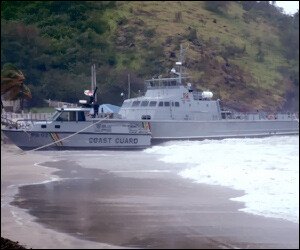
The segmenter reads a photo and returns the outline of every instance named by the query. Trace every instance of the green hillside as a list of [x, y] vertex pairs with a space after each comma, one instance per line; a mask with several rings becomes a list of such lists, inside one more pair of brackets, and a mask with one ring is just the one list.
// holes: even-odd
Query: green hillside
[[97, 70], [97, 83], [100, 89], [100, 101], [118, 104], [122, 102], [120, 92], [127, 92], [127, 78], [130, 73], [133, 96], [144, 89], [143, 80], [150, 77], [168, 74], [178, 56], [180, 44], [187, 48], [186, 65], [189, 73], [192, 77], [191, 81], [199, 89], [213, 91], [216, 98], [220, 98], [224, 105], [243, 111], [266, 110], [283, 110], [298, 111], [299, 93], [299, 12], [293, 16], [286, 16], [277, 8], [267, 2], [191, 1], [163, 1], [151, 2], [123, 1], [119, 2], [111, 1], [94, 2], [89, 1], [1, 1], [1, 67], [6, 63], [13, 63], [25, 73], [27, 83], [32, 90], [33, 98], [29, 105], [40, 105], [42, 98], [74, 102], [83, 97], [83, 90], [89, 87], [90, 77], [90, 66], [95, 62]]

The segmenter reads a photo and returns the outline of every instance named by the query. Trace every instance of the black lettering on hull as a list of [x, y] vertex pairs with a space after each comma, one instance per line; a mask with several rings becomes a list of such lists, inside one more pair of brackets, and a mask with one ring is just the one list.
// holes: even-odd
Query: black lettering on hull
[[137, 144], [138, 142], [138, 138], [116, 138], [115, 141], [116, 144]]
[[88, 140], [90, 144], [109, 144], [113, 143], [114, 140], [115, 144], [138, 144], [138, 138], [130, 138], [124, 137], [126, 138], [115, 138], [113, 141], [113, 138], [106, 137], [102, 138], [96, 137], [90, 137]]
[[95, 137], [97, 138], [89, 138], [89, 143], [92, 144], [92, 143], [97, 144], [110, 144], [112, 142], [112, 138], [105, 137], [103, 138], [99, 138]]

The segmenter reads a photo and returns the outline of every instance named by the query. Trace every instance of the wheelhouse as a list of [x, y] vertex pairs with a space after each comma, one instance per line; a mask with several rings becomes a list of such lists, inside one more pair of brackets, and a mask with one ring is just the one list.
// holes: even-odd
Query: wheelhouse
[[63, 122], [77, 122], [86, 121], [86, 118], [90, 111], [90, 109], [78, 109], [80, 108], [74, 109], [76, 108], [70, 109], [66, 109], [60, 108], [62, 109], [57, 109], [57, 110], [53, 116], [52, 119], [52, 121]]

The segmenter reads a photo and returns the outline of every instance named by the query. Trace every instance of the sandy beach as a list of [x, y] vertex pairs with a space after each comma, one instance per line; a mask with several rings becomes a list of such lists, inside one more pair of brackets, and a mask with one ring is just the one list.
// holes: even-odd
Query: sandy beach
[[23, 151], [11, 144], [6, 144], [1, 146], [1, 236], [20, 243], [27, 248], [40, 249], [49, 249], [64, 248], [75, 249], [90, 248], [95, 249], [104, 248], [118, 248], [120, 247], [94, 242], [84, 241], [69, 235], [52, 230], [46, 228], [40, 224], [35, 222], [35, 218], [23, 210], [9, 204], [13, 199], [14, 195], [18, 192], [18, 187], [24, 185], [48, 181], [57, 176], [51, 175], [56, 169], [44, 167], [38, 163], [53, 160], [53, 158], [41, 153], [23, 154]]
[[241, 196], [244, 192], [228, 188], [194, 183], [177, 175], [176, 166], [170, 166], [140, 152], [107, 151], [95, 152], [37, 152], [25, 154], [13, 145], [6, 144], [1, 146], [1, 236], [17, 241], [28, 248], [188, 248], [200, 249], [209, 248], [213, 249], [226, 248], [299, 248], [299, 224], [280, 219], [267, 218], [238, 211], [243, 207], [243, 203], [228, 200], [233, 197]]

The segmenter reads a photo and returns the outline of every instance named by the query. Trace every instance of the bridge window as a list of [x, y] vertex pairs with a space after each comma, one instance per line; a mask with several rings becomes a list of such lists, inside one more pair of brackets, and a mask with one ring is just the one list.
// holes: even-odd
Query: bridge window
[[163, 106], [163, 102], [159, 102], [159, 106], [162, 107]]
[[142, 101], [141, 103], [141, 107], [142, 105], [143, 107], [148, 106], [148, 103], [150, 102], [146, 101]]
[[122, 108], [123, 107], [129, 107], [131, 103], [130, 101], [127, 101], [123, 102]]
[[153, 107], [156, 106], [157, 102], [155, 101], [150, 101], [150, 102], [149, 106]]
[[58, 121], [76, 121], [76, 112], [72, 111], [73, 112], [61, 112], [61, 113], [57, 119], [55, 120]]
[[179, 107], [179, 102], [175, 102], [175, 107]]
[[132, 107], [135, 107], [140, 105], [140, 101], [135, 101], [132, 103]]
[[169, 107], [170, 106], [170, 102], [164, 102], [164, 106], [167, 107]]
[[151, 118], [151, 116], [149, 115], [143, 115], [142, 114], [141, 119], [146, 120], [150, 120]]

